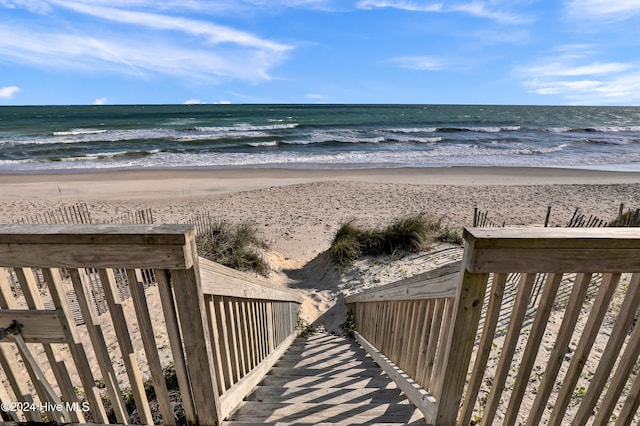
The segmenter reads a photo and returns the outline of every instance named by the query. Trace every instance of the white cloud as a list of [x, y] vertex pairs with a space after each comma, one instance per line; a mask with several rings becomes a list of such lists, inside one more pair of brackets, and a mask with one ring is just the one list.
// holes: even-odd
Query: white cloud
[[[0, 0], [0, 7], [20, 7], [33, 9], [38, 4], [67, 9], [90, 18], [113, 22], [122, 26], [101, 33], [102, 25], [90, 26], [82, 18], [59, 29], [33, 25], [29, 20], [18, 24], [7, 21], [0, 22], [0, 58], [5, 61], [35, 65], [41, 68], [51, 68], [127, 74], [147, 78], [156, 73], [211, 82], [234, 79], [248, 80], [254, 82], [270, 79], [270, 70], [285, 59], [292, 46], [263, 38], [251, 33], [200, 19], [190, 19], [164, 14], [184, 10], [182, 6], [195, 9], [205, 7], [210, 2], [194, 1], [177, 2], [169, 2], [168, 6], [174, 9], [164, 9], [168, 4], [141, 0], [95, 0], [91, 1], [77, 0]], [[147, 7], [164, 13], [138, 12], [135, 7]], [[133, 30], [135, 37], [130, 36]]]
[[269, 79], [269, 69], [284, 59], [284, 52], [243, 46], [223, 46], [216, 48], [206, 44], [202, 45], [187, 42], [160, 40], [147, 36], [132, 38], [113, 36], [101, 37], [83, 33], [69, 33], [51, 32], [41, 28], [19, 28], [7, 26], [0, 23], [0, 56], [5, 60], [35, 65], [42, 68], [51, 68], [77, 70], [87, 70], [97, 72], [113, 72], [143, 77], [157, 73], [196, 79], [202, 81], [217, 81], [221, 79], [238, 79], [257, 81]]
[[101, 97], [103, 98], [98, 98], [94, 100], [93, 105], [105, 105], [107, 102], [107, 98], [105, 97]]
[[395, 8], [408, 11], [429, 12], [438, 12], [443, 10], [442, 4], [429, 2], [430, 3], [418, 3], [410, 1], [396, 0], [361, 0], [356, 7], [363, 9], [388, 8]]
[[206, 104], [206, 102], [199, 99], [188, 99], [190, 100], [186, 100], [183, 104], [187, 105], [191, 105]]
[[305, 95], [306, 97], [307, 98], [315, 100], [324, 100], [328, 99], [328, 97], [324, 95], [315, 93], [310, 93]]
[[568, 10], [572, 14], [584, 16], [589, 16], [594, 18], [615, 17], [619, 19], [625, 19], [640, 13], [640, 2], [637, 0], [570, 0], [567, 5]]
[[215, 104], [226, 105], [231, 104], [231, 101], [227, 100], [221, 100], [217, 101], [214, 101], [213, 104]]
[[45, 14], [51, 11], [51, 7], [46, 0], [0, 0], [0, 5], [10, 9], [17, 8], [22, 8], [27, 10], [32, 13]]
[[0, 88], [0, 98], [8, 99], [12, 98], [14, 94], [18, 93], [21, 89], [17, 86], [6, 86], [8, 87], [4, 87]]
[[400, 0], [361, 0], [357, 5], [358, 8], [364, 9], [387, 8], [394, 8], [408, 11], [421, 12], [458, 13], [465, 13], [475, 17], [491, 19], [501, 23], [514, 24], [530, 23], [531, 19], [521, 15], [513, 14], [493, 9], [490, 4], [495, 2], [478, 1], [478, 0], [464, 3], [454, 4], [449, 3], [445, 5], [441, 3], [431, 2], [424, 2]]
[[618, 73], [625, 71], [633, 67], [633, 65], [628, 63], [613, 62], [607, 63], [599, 63], [597, 62], [586, 65], [574, 66], [570, 66], [556, 62], [544, 66], [531, 68], [529, 73], [550, 76], [575, 76], [594, 75]]
[[433, 71], [442, 69], [443, 65], [442, 61], [438, 60], [438, 59], [426, 56], [406, 56], [402, 57], [395, 57], [389, 61], [397, 65], [402, 68], [415, 70], [428, 71]]
[[595, 62], [585, 63], [588, 58], [597, 54], [590, 46], [581, 45], [572, 50], [566, 46], [561, 49], [554, 49], [563, 55], [541, 60], [542, 65], [517, 68], [516, 72], [533, 94], [542, 95], [558, 95], [570, 104], [616, 104], [623, 105], [640, 103], [640, 64], [631, 62]]
[[152, 13], [126, 10], [108, 7], [104, 7], [63, 0], [52, 0], [53, 3], [77, 12], [107, 20], [162, 30], [177, 30], [188, 34], [205, 37], [212, 44], [231, 43], [254, 48], [258, 48], [278, 52], [290, 50], [290, 46], [265, 40], [246, 32], [204, 21], [192, 20], [184, 18]]

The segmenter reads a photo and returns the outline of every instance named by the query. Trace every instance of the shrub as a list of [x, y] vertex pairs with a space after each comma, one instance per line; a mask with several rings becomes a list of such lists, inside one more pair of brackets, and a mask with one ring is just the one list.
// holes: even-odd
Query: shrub
[[199, 234], [196, 239], [197, 248], [200, 256], [213, 261], [240, 271], [252, 271], [266, 276], [269, 272], [269, 267], [260, 254], [258, 249], [268, 249], [267, 244], [257, 237], [257, 230], [253, 224], [247, 222], [234, 225], [224, 221], [220, 221], [210, 225], [206, 232]]
[[329, 252], [332, 259], [338, 266], [348, 266], [354, 261], [366, 255], [391, 255], [397, 252], [420, 252], [428, 249], [436, 239], [440, 240], [451, 233], [451, 230], [444, 234], [439, 220], [428, 219], [424, 213], [400, 219], [383, 228], [377, 229], [363, 229], [354, 225], [353, 221], [345, 223], [338, 229], [330, 247]]

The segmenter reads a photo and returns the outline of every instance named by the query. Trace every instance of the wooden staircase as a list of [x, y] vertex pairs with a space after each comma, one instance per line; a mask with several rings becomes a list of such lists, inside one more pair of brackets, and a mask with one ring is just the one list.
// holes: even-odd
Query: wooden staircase
[[363, 349], [353, 340], [323, 332], [319, 332], [310, 336], [297, 338], [287, 352], [251, 394], [240, 405], [224, 424], [229, 425], [262, 424], [375, 424], [397, 424], [424, 423], [422, 415]]

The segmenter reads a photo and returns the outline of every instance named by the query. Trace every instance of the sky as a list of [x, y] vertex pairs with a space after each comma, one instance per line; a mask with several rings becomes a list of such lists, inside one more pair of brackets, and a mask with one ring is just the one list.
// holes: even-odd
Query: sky
[[640, 105], [640, 0], [425, 0], [0, 0], [0, 105], [246, 103], [357, 103], [579, 105]]

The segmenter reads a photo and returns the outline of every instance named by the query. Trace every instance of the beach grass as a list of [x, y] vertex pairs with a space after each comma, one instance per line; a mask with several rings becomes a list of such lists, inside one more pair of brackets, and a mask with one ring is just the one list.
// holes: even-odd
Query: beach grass
[[356, 260], [366, 256], [393, 255], [401, 253], [418, 253], [428, 250], [434, 242], [438, 241], [459, 243], [461, 239], [461, 231], [454, 227], [442, 225], [441, 220], [431, 218], [423, 213], [398, 219], [381, 228], [364, 228], [356, 225], [354, 221], [345, 222], [338, 229], [329, 249], [330, 255], [335, 264], [341, 267], [349, 266]]
[[199, 255], [205, 258], [237, 270], [255, 272], [262, 275], [267, 276], [269, 272], [268, 264], [263, 258], [259, 251], [268, 249], [268, 245], [258, 236], [257, 229], [253, 223], [245, 222], [234, 224], [224, 221], [220, 221], [209, 225], [207, 230], [197, 236], [196, 242]]

